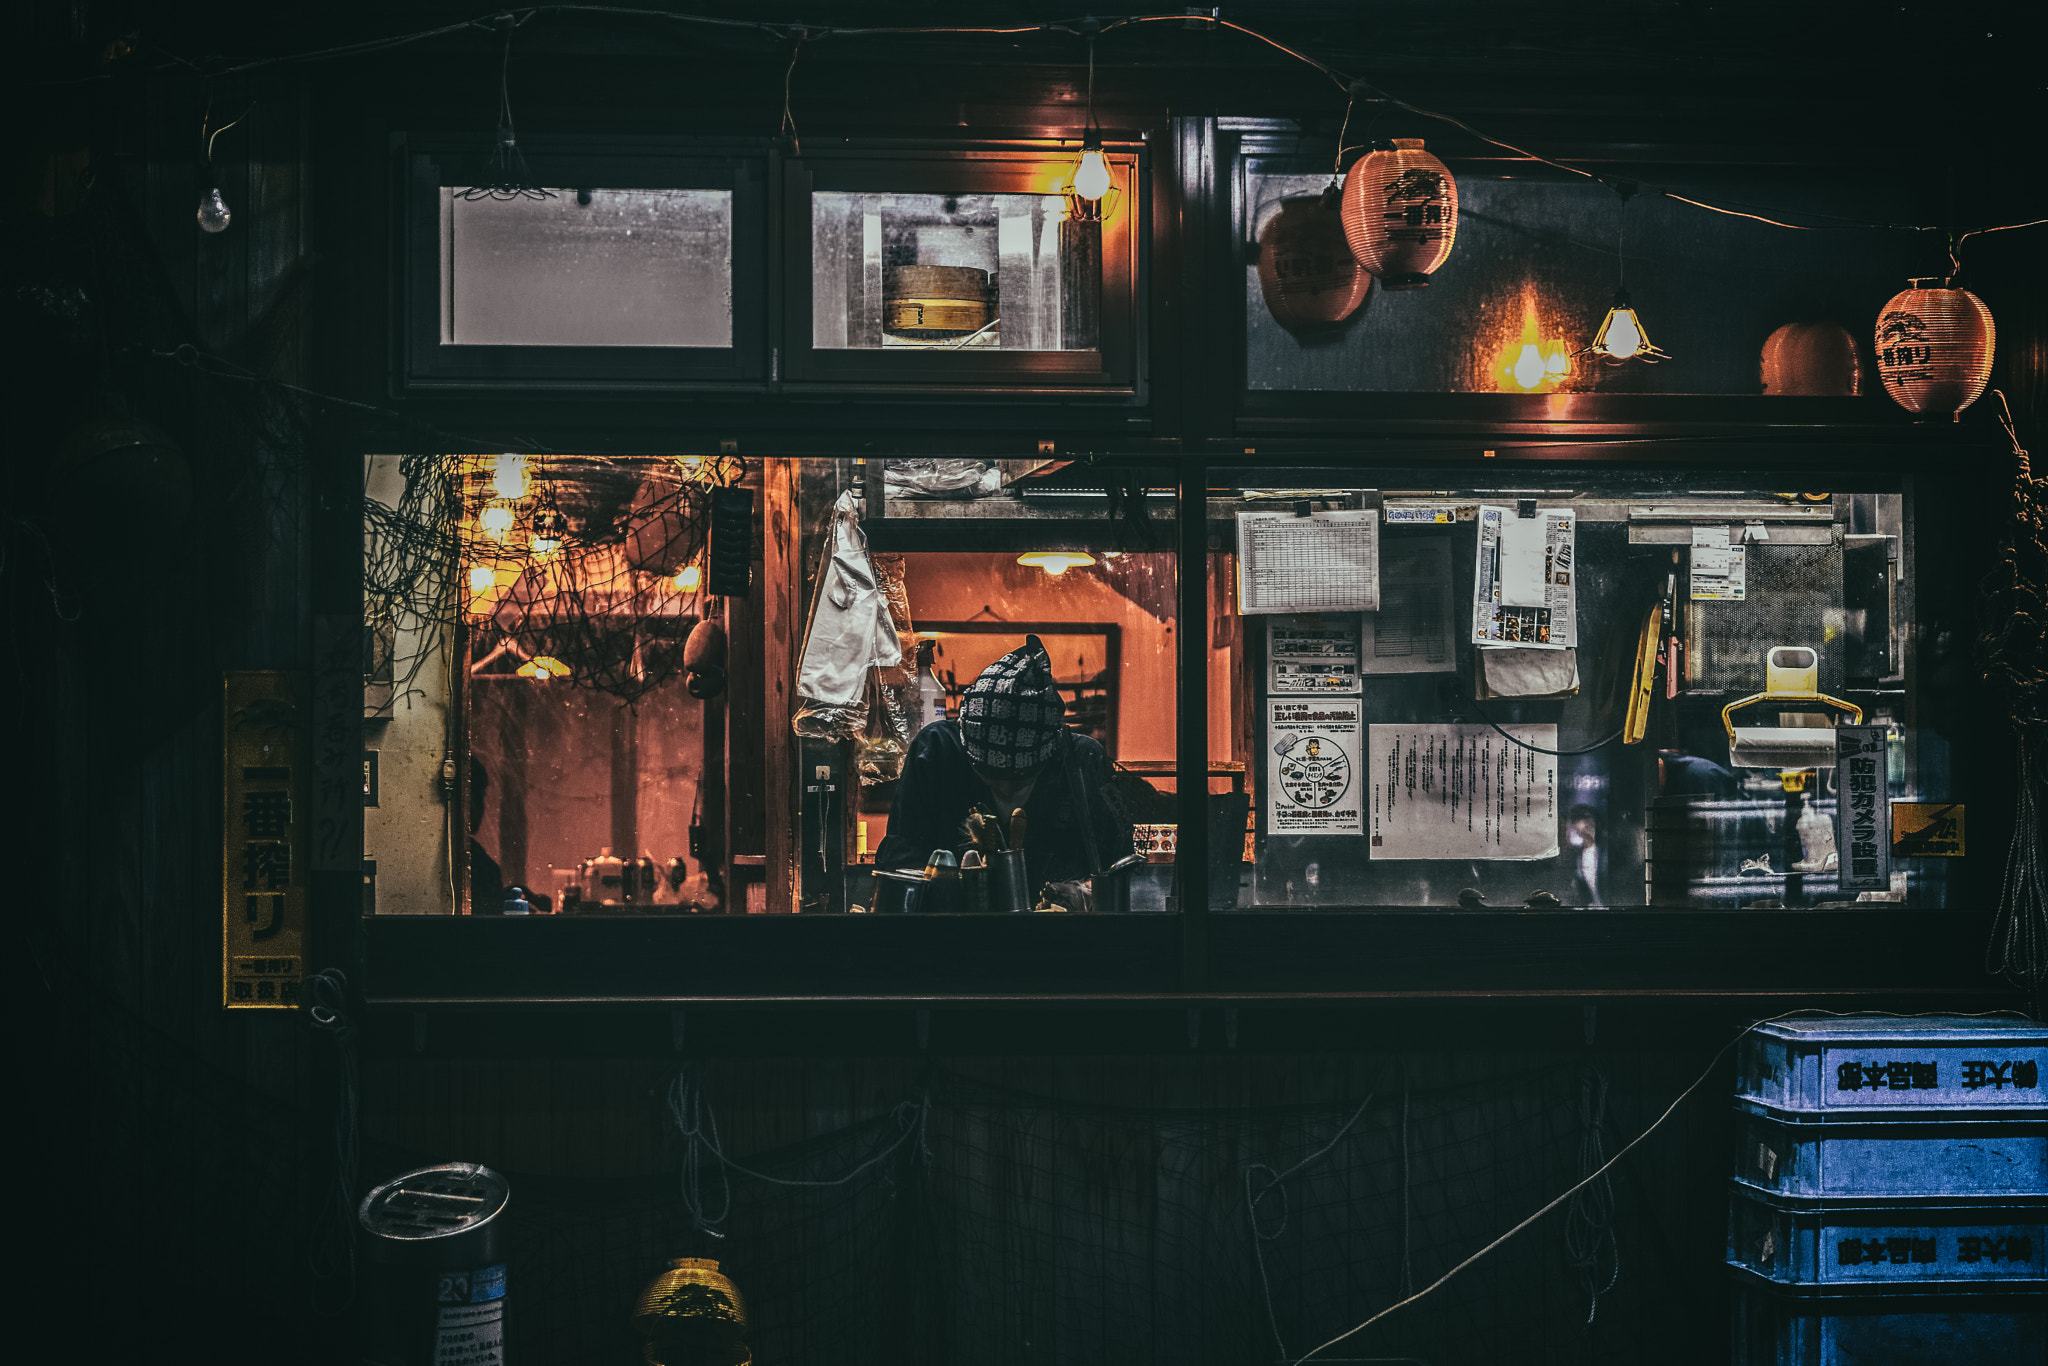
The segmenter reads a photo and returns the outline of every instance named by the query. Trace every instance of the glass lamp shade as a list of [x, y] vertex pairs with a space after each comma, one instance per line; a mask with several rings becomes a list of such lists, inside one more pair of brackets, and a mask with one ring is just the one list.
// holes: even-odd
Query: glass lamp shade
[[1372, 279], [1351, 253], [1339, 207], [1319, 195], [1288, 198], [1259, 233], [1258, 277], [1267, 309], [1283, 328], [1297, 330], [1334, 325], [1351, 316], [1366, 302]]
[[1388, 290], [1423, 288], [1449, 255], [1455, 239], [1458, 201], [1455, 180], [1442, 162], [1425, 151], [1423, 139], [1395, 139], [1392, 149], [1372, 152], [1351, 167], [1344, 183], [1342, 221], [1354, 258]]
[[720, 1366], [742, 1366], [751, 1359], [746, 1342], [748, 1319], [744, 1300], [732, 1282], [720, 1272], [718, 1260], [683, 1258], [671, 1261], [669, 1267], [645, 1288], [632, 1320], [644, 1342], [643, 1357], [652, 1366], [690, 1366], [694, 1363], [716, 1363]]
[[1875, 336], [1878, 373], [1889, 396], [1913, 413], [1958, 415], [1986, 391], [1994, 356], [1995, 330], [1992, 315], [1983, 302], [1967, 290], [1948, 287], [1947, 281], [1918, 280], [1887, 302], [1879, 317]]
[[1847, 329], [1832, 321], [1788, 323], [1775, 330], [1765, 342], [1760, 357], [1760, 372], [1764, 393], [1772, 395], [1855, 396], [1861, 393], [1861, 370], [1856, 344]]

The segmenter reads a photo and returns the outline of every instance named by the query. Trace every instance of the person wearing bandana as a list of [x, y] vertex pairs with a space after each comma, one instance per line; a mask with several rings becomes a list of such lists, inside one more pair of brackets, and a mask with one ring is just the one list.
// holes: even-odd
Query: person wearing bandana
[[1073, 733], [1064, 722], [1065, 706], [1054, 679], [1050, 658], [1038, 636], [1029, 634], [1024, 645], [991, 664], [963, 694], [958, 720], [933, 721], [913, 739], [876, 858], [877, 868], [922, 869], [935, 849], [949, 849], [959, 856], [972, 845], [966, 818], [974, 808], [999, 815], [1007, 832], [1014, 810], [1025, 813], [1024, 852], [1029, 886], [1085, 884], [1090, 875], [1132, 853], [1132, 828], [1116, 819], [1105, 799], [1111, 769], [1106, 753], [1096, 740]]

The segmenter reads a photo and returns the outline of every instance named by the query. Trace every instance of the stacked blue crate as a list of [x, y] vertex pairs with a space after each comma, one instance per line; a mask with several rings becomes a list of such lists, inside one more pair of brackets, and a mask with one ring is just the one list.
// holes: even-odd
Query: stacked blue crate
[[2016, 1017], [1853, 1016], [1773, 1021], [1746, 1035], [1738, 1051], [1736, 1147], [1727, 1258], [1739, 1281], [1735, 1366], [1901, 1366], [1968, 1361], [1974, 1366], [2042, 1366], [2048, 1356], [2048, 1097], [2040, 1076], [2048, 1055], [2048, 1028]]

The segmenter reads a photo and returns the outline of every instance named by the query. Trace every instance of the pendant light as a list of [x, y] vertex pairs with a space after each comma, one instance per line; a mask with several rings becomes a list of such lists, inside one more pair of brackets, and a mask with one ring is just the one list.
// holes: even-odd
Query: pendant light
[[1913, 279], [1909, 288], [1893, 297], [1881, 311], [1876, 330], [1877, 368], [1887, 393], [1904, 408], [1917, 414], [1949, 414], [1955, 419], [1986, 390], [1994, 357], [1995, 330], [1991, 312], [1973, 293], [1953, 286], [1952, 279]]
[[1423, 139], [1397, 137], [1389, 148], [1373, 151], [1352, 166], [1344, 181], [1342, 220], [1351, 250], [1358, 263], [1388, 290], [1424, 288], [1449, 255], [1455, 238], [1458, 200], [1455, 180], [1442, 162], [1425, 150]]
[[215, 235], [227, 230], [232, 220], [232, 213], [222, 194], [213, 161], [213, 148], [219, 136], [246, 118], [248, 112], [208, 133], [211, 100], [209, 98], [209, 110], [202, 122], [202, 135], [205, 139], [203, 160], [202, 191], [195, 216], [201, 231]]
[[1626, 260], [1625, 245], [1627, 207], [1637, 188], [1633, 182], [1621, 182], [1614, 187], [1622, 199], [1621, 222], [1617, 240], [1618, 275], [1617, 288], [1610, 306], [1587, 352], [1615, 366], [1633, 360], [1653, 363], [1672, 357], [1651, 343], [1634, 308], [1625, 283]]
[[1115, 180], [1105, 155], [1093, 108], [1096, 33], [1100, 22], [1090, 18], [1084, 22], [1088, 53], [1087, 112], [1080, 156], [1061, 191], [1067, 200], [1069, 219], [1085, 221], [1097, 221], [1105, 218], [1114, 206]]
[[1259, 232], [1257, 272], [1265, 304], [1277, 323], [1291, 331], [1330, 326], [1348, 319], [1366, 302], [1373, 277], [1360, 266], [1348, 243], [1341, 214], [1341, 186], [1334, 181], [1322, 194], [1287, 198]]

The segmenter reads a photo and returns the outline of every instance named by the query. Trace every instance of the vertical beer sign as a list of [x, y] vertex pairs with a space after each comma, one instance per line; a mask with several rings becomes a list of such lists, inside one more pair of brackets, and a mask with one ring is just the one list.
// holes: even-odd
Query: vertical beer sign
[[296, 1008], [300, 1002], [307, 914], [307, 767], [303, 754], [304, 682], [295, 674], [272, 671], [231, 671], [224, 675], [223, 722], [223, 1007], [231, 1009]]

